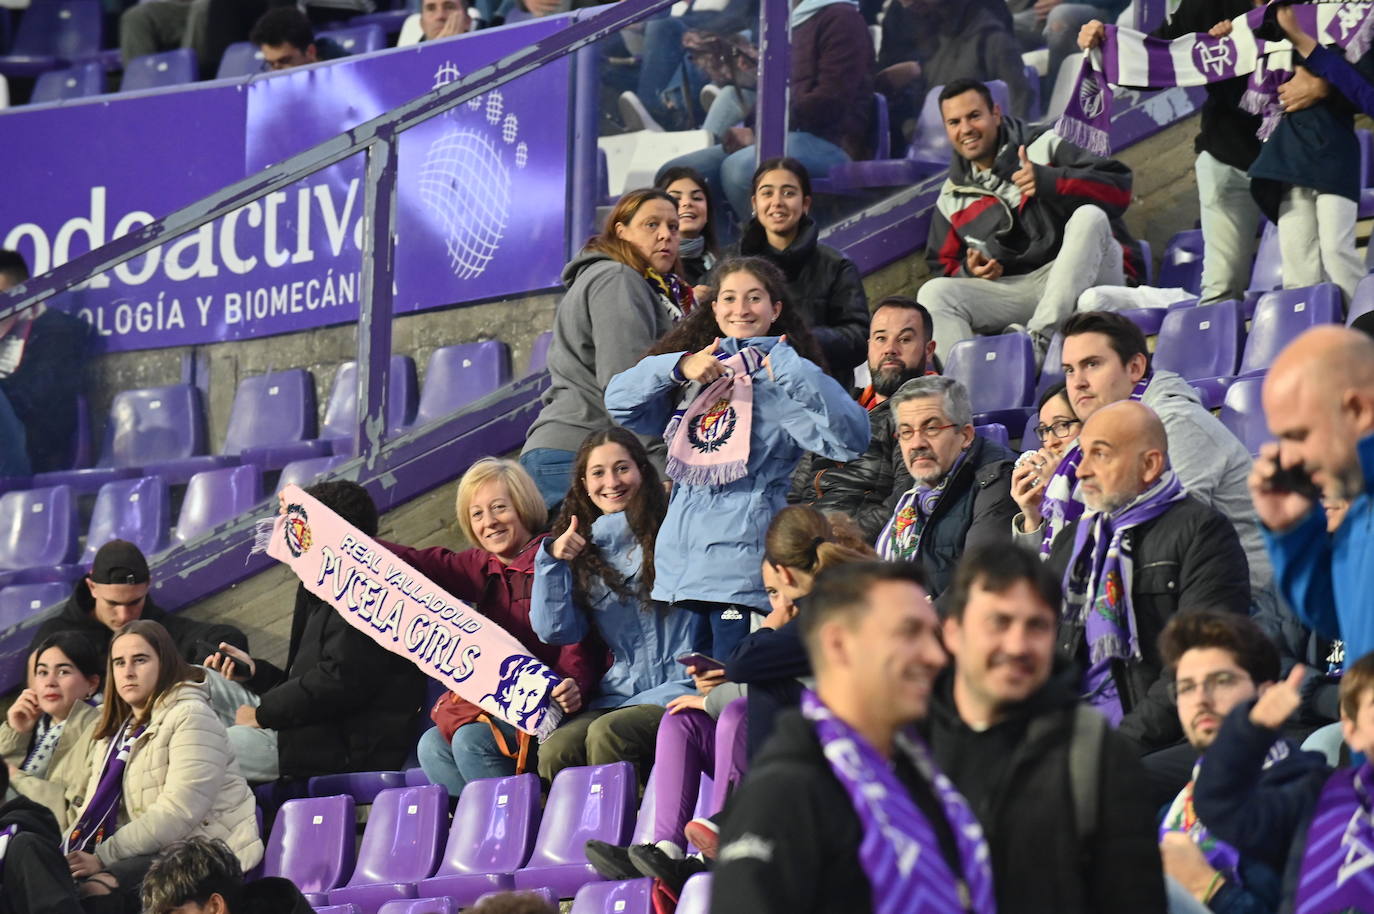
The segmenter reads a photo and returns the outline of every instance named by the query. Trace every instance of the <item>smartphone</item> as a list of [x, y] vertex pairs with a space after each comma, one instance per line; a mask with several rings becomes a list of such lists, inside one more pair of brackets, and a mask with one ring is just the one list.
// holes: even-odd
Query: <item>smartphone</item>
[[1312, 480], [1304, 466], [1287, 467], [1277, 466], [1269, 484], [1271, 490], [1282, 492], [1289, 492], [1300, 495], [1315, 501], [1321, 499], [1321, 491]]
[[693, 652], [677, 657], [677, 662], [685, 666], [694, 667], [698, 674], [718, 670], [724, 670], [724, 664], [719, 661], [708, 656], [697, 652]]

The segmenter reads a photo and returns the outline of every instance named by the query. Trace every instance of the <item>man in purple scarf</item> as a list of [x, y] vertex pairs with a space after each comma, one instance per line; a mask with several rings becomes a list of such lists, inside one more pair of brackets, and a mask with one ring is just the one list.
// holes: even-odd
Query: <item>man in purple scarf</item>
[[914, 914], [990, 914], [995, 910], [989, 852], [980, 827], [963, 798], [934, 765], [924, 743], [910, 727], [925, 717], [935, 677], [946, 661], [920, 567], [910, 563], [860, 563], [821, 573], [798, 622], [816, 675], [816, 691], [804, 693], [802, 709], [779, 716], [774, 732], [733, 799], [722, 835], [710, 906], [714, 914], [850, 914], [857, 911]]
[[1085, 671], [1082, 693], [1146, 753], [1176, 744], [1181, 734], [1176, 714], [1170, 706], [1156, 639], [1173, 614], [1200, 609], [1223, 609], [1247, 615], [1250, 601], [1247, 561], [1233, 525], [1224, 515], [1184, 492], [1168, 461], [1168, 441], [1162, 422], [1147, 405], [1126, 399], [1098, 409], [1085, 422], [1080, 437], [1079, 489], [1088, 511], [1056, 538], [1048, 562], [1063, 577], [1066, 597], [1059, 642], [1061, 651], [1079, 659]]

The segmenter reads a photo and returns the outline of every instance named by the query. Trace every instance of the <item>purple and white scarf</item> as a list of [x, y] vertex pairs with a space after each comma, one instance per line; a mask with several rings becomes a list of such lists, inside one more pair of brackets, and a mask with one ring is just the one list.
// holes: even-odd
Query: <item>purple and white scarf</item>
[[1090, 512], [1084, 516], [1076, 529], [1073, 550], [1064, 579], [1066, 617], [1077, 620], [1083, 627], [1089, 650], [1089, 667], [1084, 678], [1085, 698], [1105, 715], [1114, 727], [1119, 724], [1124, 712], [1111, 670], [1113, 661], [1142, 658], [1132, 598], [1133, 556], [1123, 537], [1130, 529], [1158, 517], [1188, 496], [1172, 469], [1167, 469], [1161, 477], [1131, 502], [1112, 513]]
[[65, 721], [55, 721], [50, 715], [45, 713], [40, 718], [37, 724], [32, 744], [20, 768], [23, 773], [42, 778], [46, 776], [53, 757], [65, 726]]
[[[1267, 140], [1283, 115], [1276, 90], [1293, 75], [1292, 46], [1288, 41], [1265, 41], [1253, 33], [1264, 21], [1267, 7], [1259, 7], [1233, 19], [1231, 35], [1218, 39], [1199, 32], [1171, 40], [1154, 38], [1135, 30], [1106, 24], [1103, 46], [1084, 52], [1083, 65], [1069, 103], [1054, 129], [1059, 136], [1103, 157], [1111, 154], [1109, 135], [1113, 85], [1142, 88], [1194, 87], [1248, 75], [1251, 81], [1241, 102], [1246, 111], [1263, 116], [1258, 136]], [[1347, 60], [1358, 61], [1374, 44], [1374, 3], [1318, 2], [1293, 6], [1300, 25], [1321, 44], [1335, 44], [1345, 49]]]
[[19, 828], [18, 824], [11, 824], [0, 830], [0, 879], [3, 879], [4, 863], [10, 841], [18, 832]]
[[[1042, 560], [1049, 557], [1055, 537], [1059, 532], [1082, 515], [1084, 506], [1078, 492], [1077, 471], [1082, 458], [1082, 450], [1076, 439], [1065, 453], [1046, 486], [1041, 503], [1041, 513], [1044, 520], [1044, 533], [1040, 549]], [[1138, 381], [1128, 399], [1140, 402], [1153, 378], [1152, 372], [1148, 372]]]
[[146, 723], [131, 729], [133, 719], [129, 718], [110, 742], [100, 776], [95, 789], [64, 843], [63, 854], [79, 851], [89, 852], [93, 847], [106, 839], [114, 830], [123, 789], [123, 776], [134, 744], [146, 729]]
[[895, 744], [933, 788], [958, 847], [962, 872], [953, 873], [942, 854], [935, 831], [884, 757], [854, 729], [834, 715], [813, 691], [805, 690], [802, 697], [801, 712], [812, 723], [831, 769], [849, 796], [864, 832], [857, 854], [872, 888], [874, 914], [995, 914], [996, 909], [989, 849], [978, 821], [957, 789], [935, 766], [926, 747], [915, 733], [899, 733]]
[[1327, 914], [1374, 911], [1374, 808], [1371, 804], [1371, 787], [1374, 783], [1374, 767], [1367, 761], [1361, 767], [1338, 770], [1329, 777], [1319, 797], [1307, 834], [1296, 897], [1295, 914]]
[[742, 346], [734, 356], [719, 350], [715, 355], [724, 364], [725, 374], [706, 386], [693, 382], [684, 387], [679, 397], [679, 406], [670, 419], [664, 433], [668, 454], [665, 470], [670, 479], [685, 485], [725, 485], [747, 476], [753, 408], [753, 375], [764, 363], [766, 353], [753, 346]]
[[880, 533], [878, 540], [878, 551], [883, 560], [910, 561], [916, 557], [923, 532], [950, 483], [963, 465], [970, 449], [965, 447], [957, 456], [949, 471], [934, 485], [917, 481], [898, 501], [893, 515]]

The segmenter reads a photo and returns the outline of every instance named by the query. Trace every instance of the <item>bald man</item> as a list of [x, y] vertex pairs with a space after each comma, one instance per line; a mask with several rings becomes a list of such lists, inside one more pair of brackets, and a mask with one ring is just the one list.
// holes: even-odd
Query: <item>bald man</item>
[[1065, 604], [1059, 639], [1061, 651], [1078, 659], [1084, 672], [1083, 696], [1107, 716], [1144, 754], [1179, 743], [1183, 735], [1162, 674], [1164, 666], [1156, 641], [1164, 626], [1175, 613], [1203, 609], [1249, 612], [1250, 596], [1248, 565], [1234, 527], [1224, 514], [1187, 494], [1168, 462], [1166, 430], [1152, 409], [1137, 401], [1123, 400], [1097, 409], [1085, 423], [1079, 439], [1083, 454], [1077, 476], [1087, 512], [1057, 537], [1048, 563], [1064, 580]]
[[[1367, 606], [1374, 579], [1374, 515], [1369, 494], [1374, 483], [1374, 340], [1359, 332], [1334, 325], [1310, 329], [1291, 343], [1275, 360], [1263, 385], [1263, 404], [1269, 428], [1278, 441], [1263, 446], [1248, 481], [1282, 593], [1305, 623], [1323, 637], [1344, 639], [1346, 657], [1357, 658], [1374, 649], [1374, 615]], [[1316, 490], [1326, 499], [1350, 502], [1344, 520], [1329, 534]], [[1279, 467], [1309, 477], [1315, 489], [1305, 490], [1301, 482], [1274, 476]]]

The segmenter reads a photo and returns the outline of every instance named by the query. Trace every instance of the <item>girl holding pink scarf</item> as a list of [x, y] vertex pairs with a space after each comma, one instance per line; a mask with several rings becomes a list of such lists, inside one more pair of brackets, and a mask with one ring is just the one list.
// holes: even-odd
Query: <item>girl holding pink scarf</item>
[[662, 434], [668, 445], [668, 474], [675, 483], [656, 547], [653, 599], [708, 615], [712, 633], [711, 656], [723, 661], [752, 626], [750, 617], [770, 610], [759, 571], [764, 555], [764, 535], [774, 514], [783, 507], [791, 473], [807, 450], [841, 462], [854, 459], [868, 447], [870, 433], [866, 412], [824, 370], [824, 359], [802, 320], [786, 303], [786, 283], [778, 268], [760, 258], [733, 258], [719, 265], [713, 276], [714, 302], [693, 312], [632, 368], [614, 377], [606, 389], [605, 405], [614, 421], [641, 434]]

